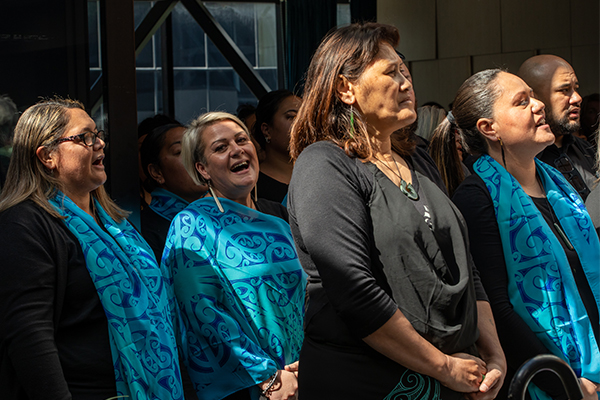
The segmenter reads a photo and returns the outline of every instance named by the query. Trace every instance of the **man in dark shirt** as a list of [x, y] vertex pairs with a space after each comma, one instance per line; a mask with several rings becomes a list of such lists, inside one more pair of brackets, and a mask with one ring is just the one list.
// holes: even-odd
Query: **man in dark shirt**
[[590, 144], [584, 140], [572, 135], [580, 129], [580, 109], [582, 98], [578, 92], [579, 84], [574, 71], [570, 64], [563, 59], [553, 55], [538, 55], [528, 59], [520, 66], [518, 74], [534, 91], [534, 96], [544, 102], [545, 106], [546, 120], [555, 136], [555, 143], [549, 146], [537, 156], [541, 160], [558, 169], [579, 193], [585, 201], [596, 178], [596, 170], [594, 166], [595, 153]]

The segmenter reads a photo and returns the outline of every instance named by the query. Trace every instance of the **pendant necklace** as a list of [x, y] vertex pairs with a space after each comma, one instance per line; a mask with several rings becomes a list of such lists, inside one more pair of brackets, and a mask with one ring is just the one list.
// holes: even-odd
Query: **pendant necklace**
[[392, 158], [396, 167], [397, 172], [390, 167], [383, 161], [376, 157], [373, 157], [377, 160], [393, 173], [399, 177], [401, 182], [399, 187], [402, 193], [404, 193], [409, 199], [417, 201], [419, 198], [418, 194], [411, 183], [409, 183], [402, 178], [398, 165], [397, 161], [395, 159], [392, 154]]

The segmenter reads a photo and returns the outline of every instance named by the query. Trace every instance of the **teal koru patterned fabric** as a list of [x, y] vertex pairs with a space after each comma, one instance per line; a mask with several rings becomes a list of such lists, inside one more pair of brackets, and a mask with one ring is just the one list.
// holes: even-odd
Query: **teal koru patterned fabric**
[[[585, 377], [597, 383], [600, 372], [600, 352], [585, 308], [581, 299], [568, 261], [561, 244], [531, 199], [524, 191], [516, 179], [491, 157], [484, 155], [474, 165], [475, 172], [484, 180], [492, 198], [500, 232], [509, 281], [508, 293], [515, 310], [547, 348], [551, 352], [565, 360], [579, 377]], [[548, 200], [566, 235], [576, 250], [596, 301], [596, 306], [600, 308], [600, 271], [597, 264], [600, 259], [600, 243], [590, 217], [580, 197], [557, 170], [536, 159], [536, 169], [544, 188]], [[547, 395], [530, 383], [529, 390], [533, 399], [550, 399]]]
[[176, 214], [186, 208], [189, 203], [185, 200], [176, 195], [171, 192], [161, 188], [157, 188], [151, 192], [152, 199], [149, 205], [150, 208], [159, 215], [169, 221], [172, 221]]
[[171, 293], [149, 246], [134, 228], [125, 220], [120, 223], [115, 222], [94, 199], [97, 215], [106, 231], [101, 228], [90, 215], [86, 213], [60, 191], [50, 202], [60, 214], [66, 217], [64, 222], [80, 242], [86, 261], [87, 266], [108, 319], [110, 343], [116, 378], [116, 386], [118, 394], [134, 399], [183, 399], [183, 395], [176, 343], [171, 316], [169, 292]]
[[259, 398], [256, 384], [267, 379], [277, 370], [297, 360], [303, 339], [303, 309], [305, 296], [306, 276], [298, 260], [289, 225], [282, 219], [256, 211], [226, 199], [221, 199], [225, 212], [221, 214], [212, 198], [203, 198], [192, 203], [174, 218], [167, 238], [162, 267], [173, 280], [182, 325], [179, 333], [188, 371], [201, 400], [218, 399], [245, 388], [251, 388], [253, 398]]

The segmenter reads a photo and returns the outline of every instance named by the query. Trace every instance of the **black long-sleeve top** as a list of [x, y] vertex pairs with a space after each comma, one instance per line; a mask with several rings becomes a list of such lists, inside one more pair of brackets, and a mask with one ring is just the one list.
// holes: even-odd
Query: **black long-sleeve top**
[[[508, 294], [508, 277], [501, 239], [491, 196], [483, 180], [476, 173], [466, 178], [456, 191], [452, 199], [463, 215], [467, 223], [472, 255], [491, 305], [501, 343], [506, 356], [508, 365], [513, 373], [526, 361], [536, 355], [550, 353], [522, 319], [514, 310]], [[579, 259], [575, 251], [570, 250], [561, 242], [573, 271], [576, 281], [593, 326], [598, 327], [598, 314], [591, 291], [581, 267]], [[562, 385], [554, 374], [538, 374], [533, 382], [556, 399], [566, 398]], [[544, 199], [531, 198], [550, 227], [555, 231], [551, 210]], [[510, 375], [505, 381], [505, 385], [510, 384]]]
[[103, 400], [116, 395], [115, 376], [109, 342], [107, 319], [86, 265], [84, 256], [79, 242], [60, 219], [54, 218], [30, 201], [26, 201], [0, 213], [0, 398], [7, 400], [37, 399], [54, 400], [80, 399], [85, 400]]
[[[384, 289], [386, 285], [371, 261], [373, 236], [372, 222], [370, 216], [369, 205], [373, 187], [373, 175], [359, 159], [348, 157], [343, 150], [332, 143], [324, 141], [312, 145], [303, 151], [302, 158], [297, 161], [291, 183], [288, 202], [291, 228], [296, 244], [300, 261], [308, 275], [309, 305], [305, 319], [308, 334], [327, 342], [350, 346], [363, 345], [361, 339], [373, 333], [392, 317], [399, 307]], [[478, 300], [487, 300], [478, 276], [475, 271], [474, 282]], [[311, 324], [311, 320], [317, 314], [326, 315], [327, 325]]]

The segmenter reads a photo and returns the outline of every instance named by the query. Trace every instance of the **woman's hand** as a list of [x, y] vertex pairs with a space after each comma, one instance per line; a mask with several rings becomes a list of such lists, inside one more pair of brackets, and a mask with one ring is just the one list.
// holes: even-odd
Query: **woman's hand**
[[496, 397], [504, 382], [506, 368], [506, 362], [504, 354], [496, 332], [495, 324], [489, 303], [485, 301], [477, 301], [478, 315], [478, 327], [480, 334], [476, 344], [480, 355], [486, 364], [488, 372], [486, 373], [485, 378], [481, 383], [477, 392], [466, 394], [468, 400], [491, 400]]
[[487, 363], [488, 372], [485, 375], [485, 379], [481, 383], [479, 387], [479, 391], [471, 393], [465, 394], [465, 397], [470, 400], [490, 400], [494, 399], [501, 388], [504, 380], [504, 374], [502, 371], [502, 367], [491, 361]]
[[296, 378], [298, 378], [299, 362], [300, 361], [297, 361], [293, 363], [285, 366], [285, 371], [292, 372], [295, 374]]
[[600, 386], [585, 378], [580, 378], [580, 386], [584, 396], [582, 400], [598, 400], [598, 393], [600, 390]]
[[[264, 396], [271, 400], [296, 400], [298, 385], [297, 378], [294, 372], [292, 372], [285, 370], [279, 370], [277, 377], [274, 383]], [[270, 379], [268, 379], [257, 386], [264, 390], [270, 381]], [[293, 366], [298, 363], [294, 363], [289, 366]]]
[[484, 379], [483, 377], [487, 372], [486, 363], [481, 359], [465, 353], [456, 353], [452, 355], [446, 355], [447, 359], [447, 373], [444, 379], [440, 379], [441, 383], [451, 389], [458, 392], [467, 393], [478, 392], [481, 383]]

